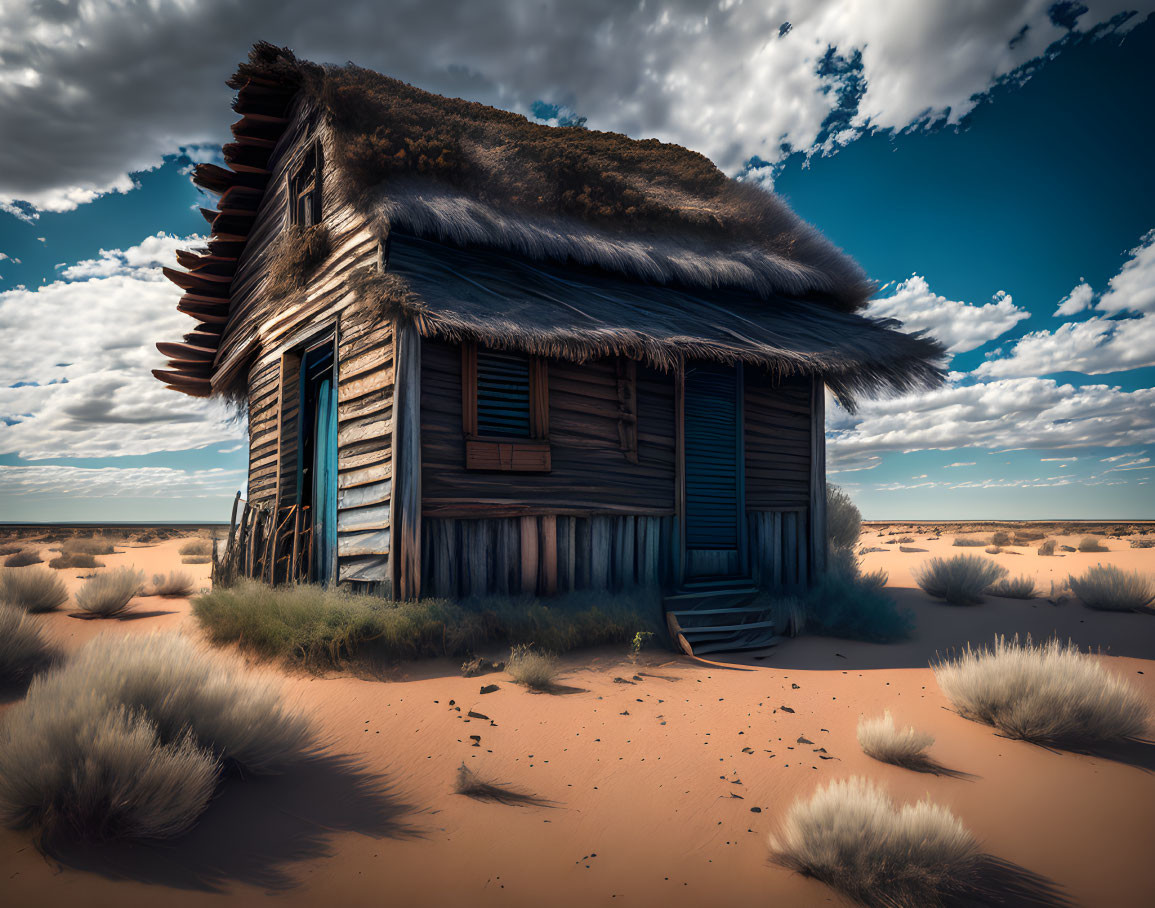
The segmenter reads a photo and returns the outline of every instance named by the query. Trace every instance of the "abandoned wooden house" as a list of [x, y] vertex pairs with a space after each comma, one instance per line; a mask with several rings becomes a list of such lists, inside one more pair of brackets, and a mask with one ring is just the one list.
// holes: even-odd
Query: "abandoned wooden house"
[[[746, 590], [799, 587], [822, 568], [825, 555], [824, 388], [851, 407], [857, 394], [933, 386], [942, 379], [936, 342], [859, 314], [873, 288], [859, 267], [766, 190], [727, 178], [705, 157], [677, 146], [577, 128], [550, 127], [479, 104], [440, 97], [359, 67], [319, 67], [262, 43], [229, 81], [239, 116], [221, 166], [198, 165], [196, 185], [219, 195], [206, 248], [182, 253], [167, 275], [186, 291], [178, 308], [198, 322], [182, 343], [157, 344], [172, 364], [155, 375], [178, 392], [227, 398], [247, 408], [250, 452], [247, 503], [230, 541], [238, 571], [276, 582], [301, 579], [367, 586], [404, 598], [658, 586], [676, 603], [733, 605]], [[750, 640], [760, 623], [734, 606], [717, 630], [739, 625]]]

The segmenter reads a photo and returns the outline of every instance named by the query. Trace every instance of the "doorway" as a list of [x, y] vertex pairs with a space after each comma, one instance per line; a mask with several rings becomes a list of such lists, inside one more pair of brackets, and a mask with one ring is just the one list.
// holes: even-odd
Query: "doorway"
[[741, 366], [729, 366], [710, 363], [688, 363], [685, 368], [684, 394], [685, 562], [685, 580], [700, 580], [733, 578], [742, 575], [744, 568], [744, 473], [742, 400], [743, 386]]
[[302, 356], [300, 372], [300, 440], [298, 480], [298, 502], [308, 509], [311, 539], [310, 575], [313, 581], [327, 585], [335, 578], [337, 547], [337, 401], [333, 341], [331, 337], [306, 349]]

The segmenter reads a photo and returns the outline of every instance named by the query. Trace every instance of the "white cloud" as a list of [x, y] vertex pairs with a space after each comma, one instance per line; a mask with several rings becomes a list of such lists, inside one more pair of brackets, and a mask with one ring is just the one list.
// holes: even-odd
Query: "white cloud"
[[1150, 467], [1139, 466], [1151, 462], [1149, 457], [1143, 457], [1120, 463], [1107, 469], [1107, 473], [1120, 470], [1135, 469], [1150, 469]]
[[176, 262], [175, 256], [177, 249], [185, 249], [203, 242], [206, 238], [197, 236], [177, 237], [162, 232], [146, 238], [139, 245], [123, 250], [100, 250], [99, 258], [83, 260], [61, 270], [61, 277], [70, 280], [80, 280], [124, 274], [165, 266], [174, 267]]
[[1119, 273], [1109, 280], [1108, 288], [1099, 301], [1097, 309], [1110, 313], [1128, 311], [1155, 315], [1155, 230], [1151, 230], [1143, 238], [1139, 246], [1130, 251], [1131, 258], [1123, 265]]
[[907, 331], [925, 330], [942, 342], [950, 353], [966, 352], [1000, 336], [1010, 330], [1020, 321], [1029, 317], [1030, 313], [1014, 305], [1012, 297], [1003, 291], [997, 293], [990, 304], [974, 305], [959, 301], [953, 301], [932, 292], [925, 278], [916, 274], [898, 285], [891, 296], [871, 301], [866, 311], [869, 316], [899, 319]]
[[1134, 458], [1145, 452], [1134, 452], [1132, 453], [1127, 453], [1101, 458], [1100, 461], [1105, 462], [1112, 463], [1129, 458]]
[[[65, 210], [106, 191], [125, 191], [130, 173], [154, 167], [175, 148], [220, 141], [226, 134], [228, 93], [222, 83], [256, 34], [293, 47], [297, 54], [324, 62], [355, 61], [431, 89], [525, 112], [537, 98], [575, 109], [594, 127], [679, 142], [706, 154], [732, 173], [754, 154], [771, 163], [783, 158], [782, 146], [837, 148], [868, 128], [902, 130], [939, 120], [957, 124], [998, 80], [1037, 58], [1068, 31], [1050, 19], [1051, 0], [988, 0], [933, 4], [914, 0], [869, 5], [848, 0], [778, 0], [774, 3], [686, 0], [664, 4], [605, 0], [543, 5], [537, 0], [461, 3], [456, 0], [398, 0], [383, 7], [377, 0], [203, 0], [143, 6], [134, 0], [81, 3], [7, 0], [0, 24], [0, 134], [22, 138], [0, 145], [0, 205], [21, 198], [44, 210]], [[861, 99], [835, 124], [825, 122], [838, 102], [848, 63], [818, 72], [829, 47], [842, 62], [860, 59]], [[1087, 0], [1075, 28], [1085, 31], [1127, 9], [1150, 13], [1152, 0]], [[131, 90], [125, 90], [124, 60], [133, 60]]]
[[1040, 462], [1059, 462], [1065, 464], [1075, 461], [1079, 459], [1076, 455], [1072, 457], [1056, 457], [1040, 458]]
[[865, 401], [853, 417], [836, 406], [828, 419], [828, 449], [834, 462], [882, 455], [891, 451], [981, 449], [1013, 450], [1034, 448], [1048, 450], [1155, 443], [1155, 389], [1144, 388], [1133, 391], [1102, 385], [1073, 386], [1042, 378], [1017, 378], [970, 385], [951, 385], [929, 393]]
[[0, 453], [16, 453], [25, 459], [114, 456], [186, 449], [235, 440], [243, 433], [222, 404], [189, 398], [166, 389], [149, 371], [165, 364], [153, 345], [157, 340], [176, 337], [191, 328], [193, 322], [174, 309], [181, 291], [162, 277], [154, 263], [169, 260], [171, 246], [195, 243], [195, 236], [182, 241], [164, 235], [149, 238], [134, 248], [102, 252], [99, 259], [74, 265], [76, 280], [57, 280], [35, 289], [17, 288], [0, 293], [0, 335], [20, 338], [20, 343], [9, 346], [0, 360]]
[[1077, 285], [1060, 303], [1053, 315], [1056, 317], [1071, 316], [1091, 307], [1093, 296], [1093, 289], [1084, 281]]
[[972, 466], [976, 465], [976, 462], [957, 462], [946, 465], [944, 468], [954, 468]]
[[1143, 316], [1120, 320], [1096, 316], [1085, 321], [1068, 323], [1052, 331], [1044, 330], [1027, 334], [1017, 341], [1006, 356], [989, 359], [974, 370], [975, 376], [992, 377], [1037, 376], [1069, 371], [1098, 374], [1155, 365], [1155, 318]]
[[215, 498], [232, 493], [245, 484], [244, 473], [217, 468], [202, 470], [183, 470], [163, 467], [97, 468], [56, 465], [10, 466], [0, 465], [0, 499], [30, 496], [46, 499], [61, 498], [76, 499], [129, 498]]

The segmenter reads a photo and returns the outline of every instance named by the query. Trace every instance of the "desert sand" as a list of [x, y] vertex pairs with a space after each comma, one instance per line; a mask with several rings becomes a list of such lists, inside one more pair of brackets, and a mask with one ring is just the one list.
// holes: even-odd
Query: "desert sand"
[[[1155, 746], [1138, 745], [1108, 754], [1072, 754], [1009, 740], [955, 714], [935, 683], [927, 661], [958, 646], [987, 643], [996, 633], [1055, 634], [1101, 650], [1110, 670], [1124, 676], [1155, 703], [1155, 616], [1096, 613], [1073, 601], [989, 599], [973, 609], [934, 604], [910, 580], [910, 569], [931, 555], [978, 554], [1037, 577], [1041, 587], [1098, 561], [1155, 573], [1155, 549], [1130, 549], [1125, 540], [1107, 539], [1107, 554], [993, 555], [916, 535], [921, 553], [902, 553], [870, 527], [860, 544], [888, 549], [862, 558], [867, 569], [886, 568], [894, 595], [918, 615], [914, 639], [889, 646], [813, 637], [785, 641], [773, 650], [727, 661], [697, 660], [654, 649], [632, 661], [623, 648], [578, 652], [565, 657], [564, 694], [532, 694], [500, 674], [464, 679], [455, 663], [434, 660], [398, 665], [383, 678], [318, 677], [268, 664], [257, 668], [282, 673], [287, 696], [313, 715], [334, 759], [275, 778], [229, 781], [189, 837], [157, 846], [120, 846], [47, 860], [22, 833], [0, 830], [0, 868], [5, 906], [249, 905], [268, 895], [281, 905], [813, 905], [842, 903], [831, 889], [767, 863], [767, 839], [792, 801], [822, 783], [855, 774], [875, 779], [901, 801], [928, 797], [951, 808], [981, 840], [985, 851], [1053, 881], [1075, 903], [1091, 906], [1148, 906], [1155, 881], [1149, 846], [1155, 834]], [[936, 736], [931, 755], [962, 777], [922, 775], [864, 757], [854, 737], [858, 717], [883, 711]], [[145, 598], [129, 620], [86, 621], [62, 612], [42, 618], [48, 633], [67, 649], [99, 633], [198, 632], [187, 600]], [[480, 802], [452, 793], [456, 769], [463, 761], [486, 780], [502, 782], [541, 800], [527, 807]], [[179, 539], [99, 558], [109, 566], [132, 563], [150, 574], [179, 567]], [[207, 584], [208, 565], [189, 565], [198, 585]]]

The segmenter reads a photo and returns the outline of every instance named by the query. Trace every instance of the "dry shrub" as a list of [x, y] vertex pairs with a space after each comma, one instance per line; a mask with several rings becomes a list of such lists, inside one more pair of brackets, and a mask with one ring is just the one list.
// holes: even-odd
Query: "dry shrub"
[[1031, 577], [1023, 575], [1015, 578], [1000, 580], [989, 587], [987, 592], [992, 595], [1005, 598], [1024, 599], [1035, 598], [1035, 580]]
[[93, 555], [84, 553], [65, 553], [47, 563], [49, 567], [56, 570], [71, 569], [92, 569], [104, 567], [103, 563], [97, 561]]
[[211, 562], [211, 556], [191, 555], [193, 556], [183, 556], [181, 560], [183, 564], [205, 564]]
[[835, 550], [852, 548], [857, 542], [861, 533], [861, 513], [846, 492], [837, 486], [828, 484], [826, 492], [827, 496], [827, 532], [829, 547]]
[[5, 545], [0, 547], [0, 557], [4, 557], [17, 554], [23, 550], [20, 546], [9, 546]]
[[971, 537], [954, 537], [953, 545], [959, 547], [980, 547], [988, 545], [987, 540]]
[[0, 820], [12, 827], [31, 828], [41, 840], [171, 836], [189, 829], [212, 795], [222, 763], [252, 773], [275, 772], [313, 753], [313, 739], [306, 719], [282, 706], [280, 687], [271, 679], [249, 674], [236, 662], [200, 652], [188, 641], [176, 635], [152, 635], [128, 639], [104, 634], [88, 644], [64, 665], [33, 680], [25, 700], [10, 709], [0, 730]]
[[1056, 638], [1035, 646], [1029, 637], [1021, 644], [1017, 636], [1011, 641], [1000, 635], [991, 647], [975, 650], [968, 646], [960, 656], [932, 665], [938, 684], [962, 716], [991, 725], [1010, 737], [1042, 743], [1062, 744], [1105, 743], [1142, 738], [1148, 727], [1148, 710], [1144, 698], [1123, 680], [1107, 670], [1099, 660], [1070, 644], [1062, 645]]
[[86, 580], [76, 594], [76, 603], [81, 610], [95, 616], [105, 618], [114, 617], [125, 612], [133, 598], [140, 594], [144, 583], [144, 573], [125, 567], [121, 567]]
[[13, 568], [26, 566], [43, 563], [37, 550], [24, 550], [8, 556], [4, 562], [4, 566]]
[[1130, 548], [1145, 549], [1155, 547], [1155, 538], [1135, 538], [1130, 540]]
[[23, 611], [0, 601], [0, 681], [9, 682], [22, 679], [46, 664], [52, 656], [52, 650], [44, 638], [38, 624]]
[[1155, 587], [1150, 578], [1138, 571], [1129, 572], [1112, 565], [1098, 565], [1090, 568], [1080, 577], [1069, 576], [1068, 582], [1072, 591], [1088, 607], [1096, 610], [1117, 611], [1144, 611], [1150, 609], [1155, 598]]
[[1054, 556], [1056, 548], [1056, 540], [1052, 539], [1046, 539], [1039, 547], [1037, 553], [1041, 556]]
[[772, 858], [778, 864], [815, 879], [867, 905], [900, 908], [924, 908], [939, 905], [951, 894], [968, 888], [982, 858], [974, 837], [948, 809], [925, 800], [897, 807], [884, 791], [865, 779], [853, 777], [821, 787], [808, 799], [798, 798], [789, 809], [779, 832], [769, 840]]
[[536, 690], [548, 690], [555, 685], [559, 670], [557, 658], [553, 654], [537, 651], [526, 645], [512, 647], [506, 670], [514, 681]]
[[198, 537], [187, 541], [179, 547], [179, 554], [183, 556], [210, 556], [212, 553], [212, 541], [202, 537]]
[[1011, 536], [1008, 532], [1000, 530], [995, 532], [992, 537], [991, 542], [993, 545], [1001, 547], [1010, 545], [1012, 540]]
[[459, 766], [454, 787], [455, 793], [479, 800], [495, 802], [508, 805], [525, 806], [547, 806], [548, 802], [536, 796], [515, 790], [504, 784], [484, 781], [463, 763]]
[[985, 551], [989, 554], [998, 554], [1002, 552], [1002, 549], [998, 546], [993, 545], [986, 547]]
[[888, 709], [882, 717], [871, 719], [861, 718], [857, 727], [857, 738], [865, 754], [877, 760], [908, 768], [922, 770], [932, 764], [925, 751], [934, 743], [934, 736], [911, 728], [897, 729]]
[[966, 556], [960, 555], [949, 559], [932, 558], [913, 573], [914, 579], [923, 590], [933, 597], [942, 599], [952, 605], [973, 605], [983, 602], [983, 593], [996, 581], [1006, 576], [1008, 572], [1005, 568], [978, 556]]
[[62, 543], [61, 549], [62, 553], [70, 555], [85, 555], [90, 556], [115, 554], [114, 545], [109, 541], [97, 539], [73, 538]]
[[172, 571], [167, 576], [163, 574], [155, 574], [146, 594], [151, 596], [170, 597], [186, 597], [191, 595], [195, 588], [192, 578], [184, 572]]
[[914, 543], [916, 540], [912, 537], [908, 535], [904, 535], [899, 537], [896, 541], [900, 544], [907, 544]]
[[1077, 548], [1079, 552], [1090, 553], [1100, 553], [1110, 551], [1107, 547], [1102, 544], [1102, 540], [1098, 537], [1094, 536], [1084, 536], [1078, 544]]
[[309, 276], [330, 254], [331, 242], [328, 224], [319, 224], [309, 227], [292, 225], [282, 229], [279, 236], [273, 243], [268, 254], [266, 291], [273, 297], [285, 296], [304, 287]]
[[0, 601], [22, 609], [27, 612], [38, 613], [53, 611], [68, 600], [67, 588], [60, 578], [44, 568], [37, 568], [29, 571], [5, 571], [0, 574]]

